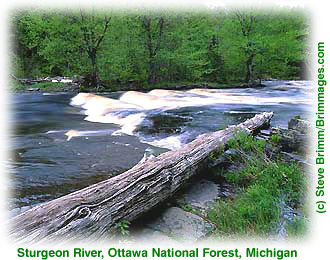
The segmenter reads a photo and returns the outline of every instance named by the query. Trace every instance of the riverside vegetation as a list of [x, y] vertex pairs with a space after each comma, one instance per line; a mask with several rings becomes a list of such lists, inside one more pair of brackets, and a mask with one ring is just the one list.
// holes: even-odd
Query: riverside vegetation
[[[306, 193], [306, 177], [302, 167], [295, 161], [287, 161], [280, 154], [279, 141], [280, 135], [272, 135], [269, 142], [262, 140], [257, 140], [253, 137], [242, 133], [238, 133], [236, 139], [231, 139], [227, 147], [237, 151], [230, 156], [230, 161], [236, 165], [226, 170], [220, 169], [217, 173], [224, 178], [226, 182], [232, 185], [236, 191], [235, 195], [231, 198], [220, 199], [208, 213], [208, 218], [215, 224], [216, 228], [215, 232], [217, 236], [240, 235], [248, 234], [263, 235], [267, 235], [276, 233], [283, 214], [281, 211], [281, 205], [290, 205], [296, 212], [305, 211], [304, 200]], [[301, 214], [294, 214], [295, 216], [285, 225], [289, 235], [299, 235], [304, 233], [306, 229], [306, 218]]]
[[[308, 46], [306, 40], [309, 34], [306, 16], [296, 9], [243, 10], [245, 11], [219, 9], [181, 12], [154, 12], [143, 10], [129, 10], [118, 12], [102, 12], [98, 9], [65, 11], [61, 10], [46, 11], [38, 8], [15, 12], [11, 18], [13, 47], [11, 51], [12, 65], [12, 74], [17, 78], [32, 78], [66, 76], [76, 79], [78, 91], [112, 91], [133, 89], [140, 90], [155, 88], [185, 88], [190, 86], [201, 87], [224, 88], [230, 86], [242, 86], [241, 81], [251, 86], [264, 79], [280, 78], [285, 79], [302, 79], [307, 68]], [[225, 236], [246, 234], [267, 235], [276, 233], [279, 224], [283, 219], [283, 207], [290, 207], [294, 212], [292, 219], [285, 224], [288, 233], [294, 235], [303, 233], [306, 227], [304, 199], [306, 190], [306, 178], [302, 167], [294, 161], [287, 161], [280, 153], [280, 136], [272, 135], [268, 142], [239, 133], [226, 147], [221, 147], [218, 154], [211, 155], [215, 161], [225, 149], [233, 149], [227, 168], [217, 167], [211, 171], [216, 177], [224, 179], [235, 191], [231, 196], [219, 199], [204, 217], [214, 225], [214, 236]], [[65, 88], [67, 83], [34, 83], [33, 88], [49, 91]], [[116, 226], [120, 234], [127, 236], [129, 232], [129, 222], [123, 221]], [[12, 89], [18, 90], [27, 88], [16, 81]], [[186, 211], [193, 210], [186, 204]]]
[[[298, 9], [271, 8], [264, 10], [238, 10], [234, 8], [223, 9], [219, 8], [182, 11], [121, 10], [116, 12], [112, 10], [105, 12], [96, 8], [79, 10], [47, 10], [36, 8], [14, 12], [11, 18], [13, 47], [11, 51], [13, 77], [18, 78], [32, 78], [65, 76], [77, 79], [79, 91], [107, 91], [135, 89], [140, 90], [160, 87], [183, 88], [191, 86], [204, 86], [213, 87], [240, 86], [240, 82], [244, 82], [250, 86], [263, 79], [302, 79], [307, 66], [308, 47], [306, 39], [309, 33], [306, 16]], [[42, 84], [38, 83], [32, 87], [49, 90], [54, 90], [64, 88], [59, 83]], [[22, 85], [16, 82], [13, 89], [25, 89]]]
[[[208, 234], [213, 238], [235, 238], [239, 236], [253, 236], [287, 238], [303, 236], [307, 232], [308, 218], [306, 204], [307, 178], [302, 161], [289, 159], [282, 152], [286, 150], [282, 145], [282, 136], [275, 133], [277, 129], [272, 129], [272, 133], [267, 140], [258, 140], [258, 136], [252, 136], [242, 132], [237, 132], [236, 137], [232, 139], [224, 146], [220, 146], [217, 152], [212, 152], [209, 156], [210, 161], [207, 168], [201, 174], [201, 178], [207, 185], [202, 188], [206, 194], [205, 187], [209, 189], [219, 183], [218, 195], [209, 193], [208, 204], [201, 205], [205, 202], [205, 196], [201, 195], [200, 205], [195, 198], [187, 200], [187, 190], [183, 189], [165, 203], [164, 207], [172, 209], [171, 213], [160, 214], [157, 210], [153, 213], [157, 220], [152, 224], [147, 224], [149, 232], [142, 233], [150, 236], [150, 228], [159, 231], [155, 236], [162, 234], [158, 239], [163, 240], [164, 236], [168, 236], [165, 241], [185, 241], [192, 236], [197, 240]], [[134, 236], [136, 226], [133, 222], [133, 237], [129, 237], [131, 227], [129, 222], [122, 226], [118, 226], [119, 240], [124, 241], [136, 240]], [[194, 226], [191, 230], [204, 230], [199, 234], [181, 232], [177, 230], [184, 229], [179, 225]], [[196, 189], [201, 182], [197, 180], [198, 185], [191, 183], [188, 193], [193, 194], [190, 189]], [[306, 155], [294, 149], [290, 151], [304, 159]], [[163, 218], [169, 218], [168, 223], [163, 222]], [[192, 221], [193, 216], [199, 218]], [[172, 224], [171, 220], [180, 224]], [[225, 194], [219, 190], [226, 190]]]

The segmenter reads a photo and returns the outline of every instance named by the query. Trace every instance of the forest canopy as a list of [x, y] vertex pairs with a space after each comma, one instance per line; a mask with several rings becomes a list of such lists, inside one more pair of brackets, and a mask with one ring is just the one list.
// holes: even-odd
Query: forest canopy
[[219, 9], [192, 11], [131, 11], [102, 11], [97, 8], [68, 10], [47, 10], [35, 8], [17, 11], [11, 15], [12, 33], [12, 74], [16, 77], [27, 77], [31, 78], [52, 76], [84, 77], [90, 79], [90, 85], [94, 87], [101, 83], [110, 89], [114, 86], [134, 84], [142, 87], [154, 84], [184, 82], [215, 82], [219, 83], [238, 82], [253, 82], [264, 79], [300, 79], [305, 77], [308, 55], [308, 17], [299, 10], [292, 9], [238, 10]]

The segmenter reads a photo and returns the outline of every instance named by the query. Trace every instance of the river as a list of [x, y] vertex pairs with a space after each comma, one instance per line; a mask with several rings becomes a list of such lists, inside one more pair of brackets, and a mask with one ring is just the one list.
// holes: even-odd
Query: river
[[[312, 81], [266, 81], [264, 88], [229, 89], [214, 91], [199, 89], [176, 92], [157, 91], [151, 92], [153, 98], [149, 102], [136, 93], [128, 95], [124, 92], [104, 93], [100, 95], [134, 105], [110, 110], [105, 114], [103, 102], [91, 102], [88, 106], [79, 104], [80, 100], [72, 99], [76, 94], [64, 93], [18, 93], [12, 95], [12, 118], [13, 130], [10, 136], [11, 159], [8, 163], [10, 171], [10, 183], [13, 188], [8, 201], [10, 209], [28, 208], [33, 205], [56, 198], [118, 174], [130, 168], [142, 159], [145, 153], [158, 154], [165, 151], [175, 149], [192, 140], [200, 134], [224, 128], [228, 125], [236, 124], [260, 112], [273, 111], [275, 115], [272, 121], [272, 125], [287, 127], [288, 120], [297, 115], [307, 119], [312, 114]], [[71, 129], [71, 134], [64, 135]], [[99, 111], [102, 110], [101, 117]]]

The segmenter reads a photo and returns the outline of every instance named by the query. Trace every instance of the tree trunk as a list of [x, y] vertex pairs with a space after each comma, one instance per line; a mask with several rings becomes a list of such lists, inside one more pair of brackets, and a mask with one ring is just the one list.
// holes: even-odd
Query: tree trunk
[[143, 29], [145, 30], [146, 34], [146, 41], [145, 46], [148, 52], [149, 60], [148, 62], [149, 66], [149, 70], [148, 83], [153, 84], [156, 82], [156, 56], [160, 48], [162, 35], [163, 34], [164, 24], [164, 19], [163, 17], [159, 17], [157, 27], [159, 31], [158, 30], [157, 38], [153, 40], [152, 23], [152, 22], [154, 18], [146, 16], [143, 16], [141, 19]]
[[[256, 53], [248, 53], [248, 57], [246, 61], [246, 71], [247, 69], [246, 75], [246, 79], [245, 79], [248, 84], [252, 84], [254, 80], [254, 70], [253, 65], [255, 54]], [[251, 51], [251, 46], [249, 46], [248, 49], [249, 51], [247, 52]]]
[[98, 72], [97, 63], [97, 53], [96, 49], [93, 48], [89, 53], [89, 58], [90, 56], [92, 66], [91, 83], [92, 87], [98, 88], [99, 84]]
[[210, 163], [209, 158], [210, 153], [219, 151], [219, 146], [224, 144], [235, 135], [236, 131], [242, 130], [252, 134], [269, 123], [274, 113], [262, 113], [234, 127], [229, 127], [225, 130], [204, 134], [177, 150], [164, 153], [155, 158], [150, 159], [138, 164], [129, 170], [119, 175], [70, 194], [37, 206], [11, 219], [11, 235], [18, 242], [48, 242], [54, 239], [67, 241], [73, 239], [91, 238], [98, 239], [111, 236], [111, 232], [116, 228], [115, 224], [123, 220], [131, 221], [171, 196], [194, 175], [200, 172]]

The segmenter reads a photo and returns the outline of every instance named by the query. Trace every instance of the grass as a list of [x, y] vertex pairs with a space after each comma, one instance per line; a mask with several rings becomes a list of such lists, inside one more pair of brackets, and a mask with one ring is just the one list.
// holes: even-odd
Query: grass
[[224, 146], [222, 145], [220, 145], [217, 150], [210, 153], [209, 158], [210, 162], [212, 162], [216, 161], [219, 156], [223, 155], [224, 151]]
[[[228, 141], [228, 147], [236, 149], [240, 152], [232, 156], [233, 163], [238, 161], [245, 166], [230, 172], [226, 172], [223, 176], [228, 183], [236, 187], [238, 193], [231, 199], [221, 199], [216, 204], [208, 213], [208, 217], [216, 226], [216, 235], [220, 236], [237, 234], [242, 235], [246, 234], [265, 235], [274, 234], [280, 221], [281, 215], [280, 203], [284, 200], [286, 205], [294, 205], [295, 208], [303, 207], [302, 200], [305, 194], [306, 182], [304, 174], [301, 168], [294, 162], [287, 163], [278, 157], [271, 160], [266, 156], [266, 150], [267, 148], [265, 140], [257, 140], [250, 136], [242, 133], [238, 133], [235, 139]], [[298, 218], [287, 225], [287, 230], [290, 235], [297, 235], [302, 233], [305, 228], [305, 222]]]
[[276, 134], [274, 134], [270, 137], [270, 141], [275, 144], [279, 144], [281, 140], [281, 139], [280, 135]]

